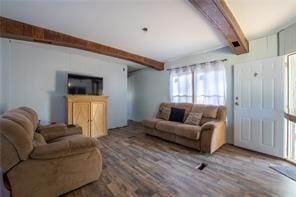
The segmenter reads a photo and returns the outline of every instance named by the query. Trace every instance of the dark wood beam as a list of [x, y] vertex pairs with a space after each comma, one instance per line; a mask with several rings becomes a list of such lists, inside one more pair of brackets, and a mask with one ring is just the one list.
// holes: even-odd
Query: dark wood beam
[[119, 49], [108, 46], [91, 41], [86, 40], [78, 38], [73, 36], [32, 25], [24, 23], [10, 19], [0, 16], [0, 26], [1, 30], [0, 33], [0, 37], [10, 38], [15, 39], [29, 41], [45, 43], [62, 46], [80, 49], [97, 53], [127, 60], [141, 64], [158, 70], [164, 70], [164, 63], [159, 61], [142, 56]]
[[205, 16], [214, 26], [214, 27], [218, 29], [227, 41], [229, 46], [232, 50], [237, 55], [249, 52], [249, 44], [239, 25], [231, 11], [224, 0], [189, 0], [193, 6]]

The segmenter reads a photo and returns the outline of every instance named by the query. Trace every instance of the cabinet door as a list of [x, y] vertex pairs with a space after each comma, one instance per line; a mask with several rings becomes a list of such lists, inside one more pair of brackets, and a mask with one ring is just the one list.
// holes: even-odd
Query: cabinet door
[[91, 105], [91, 136], [94, 137], [99, 137], [107, 134], [106, 127], [106, 103], [104, 102], [92, 102]]
[[76, 124], [82, 127], [83, 133], [83, 135], [88, 136], [90, 136], [90, 103], [84, 103], [78, 102], [76, 103], [77, 102], [73, 103], [73, 124]]

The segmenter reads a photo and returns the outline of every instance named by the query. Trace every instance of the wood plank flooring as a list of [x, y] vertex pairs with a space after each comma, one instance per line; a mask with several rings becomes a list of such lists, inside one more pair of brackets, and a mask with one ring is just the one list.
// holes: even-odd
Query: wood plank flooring
[[[135, 123], [131, 123], [128, 127], [110, 130], [109, 135], [100, 139], [100, 145], [103, 158], [103, 169], [102, 174], [99, 180], [69, 193], [65, 194], [64, 197], [85, 196], [104, 196], [108, 197], [117, 196], [150, 196], [154, 197], [167, 196], [185, 196], [183, 197], [198, 196], [296, 196], [296, 182], [276, 172], [269, 168], [269, 164], [277, 164], [292, 165], [277, 158], [275, 158], [242, 149], [229, 145], [224, 146], [212, 155], [206, 154], [201, 154], [197, 151], [150, 136], [146, 135], [142, 132], [142, 125]], [[207, 167], [201, 170], [195, 168], [202, 162], [206, 163]]]

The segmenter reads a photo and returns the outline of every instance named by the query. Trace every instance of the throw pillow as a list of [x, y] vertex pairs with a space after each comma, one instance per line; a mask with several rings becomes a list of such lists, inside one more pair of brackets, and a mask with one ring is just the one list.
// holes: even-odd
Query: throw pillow
[[171, 111], [171, 108], [167, 107], [161, 107], [158, 113], [158, 118], [166, 120], [169, 120], [170, 115]]
[[169, 119], [171, 121], [179, 122], [183, 122], [184, 117], [185, 113], [185, 109], [176, 108], [173, 107], [172, 106], [171, 111]]
[[200, 122], [202, 118], [203, 113], [190, 112], [188, 116], [185, 121], [185, 124], [195, 125], [199, 125]]

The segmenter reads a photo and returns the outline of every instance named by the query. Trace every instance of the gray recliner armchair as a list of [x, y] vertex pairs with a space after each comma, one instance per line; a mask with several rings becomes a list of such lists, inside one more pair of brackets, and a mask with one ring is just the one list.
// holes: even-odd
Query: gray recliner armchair
[[0, 164], [5, 176], [13, 196], [29, 196], [31, 197], [36, 196], [40, 197], [55, 196], [68, 192], [98, 179], [102, 170], [102, 159], [101, 154], [98, 148], [98, 143], [97, 139], [83, 136], [80, 128], [67, 128], [65, 124], [60, 124], [45, 126], [38, 126], [38, 118], [35, 111], [27, 107], [22, 107], [10, 111], [3, 114], [0, 119], [0, 133], [1, 157]]

